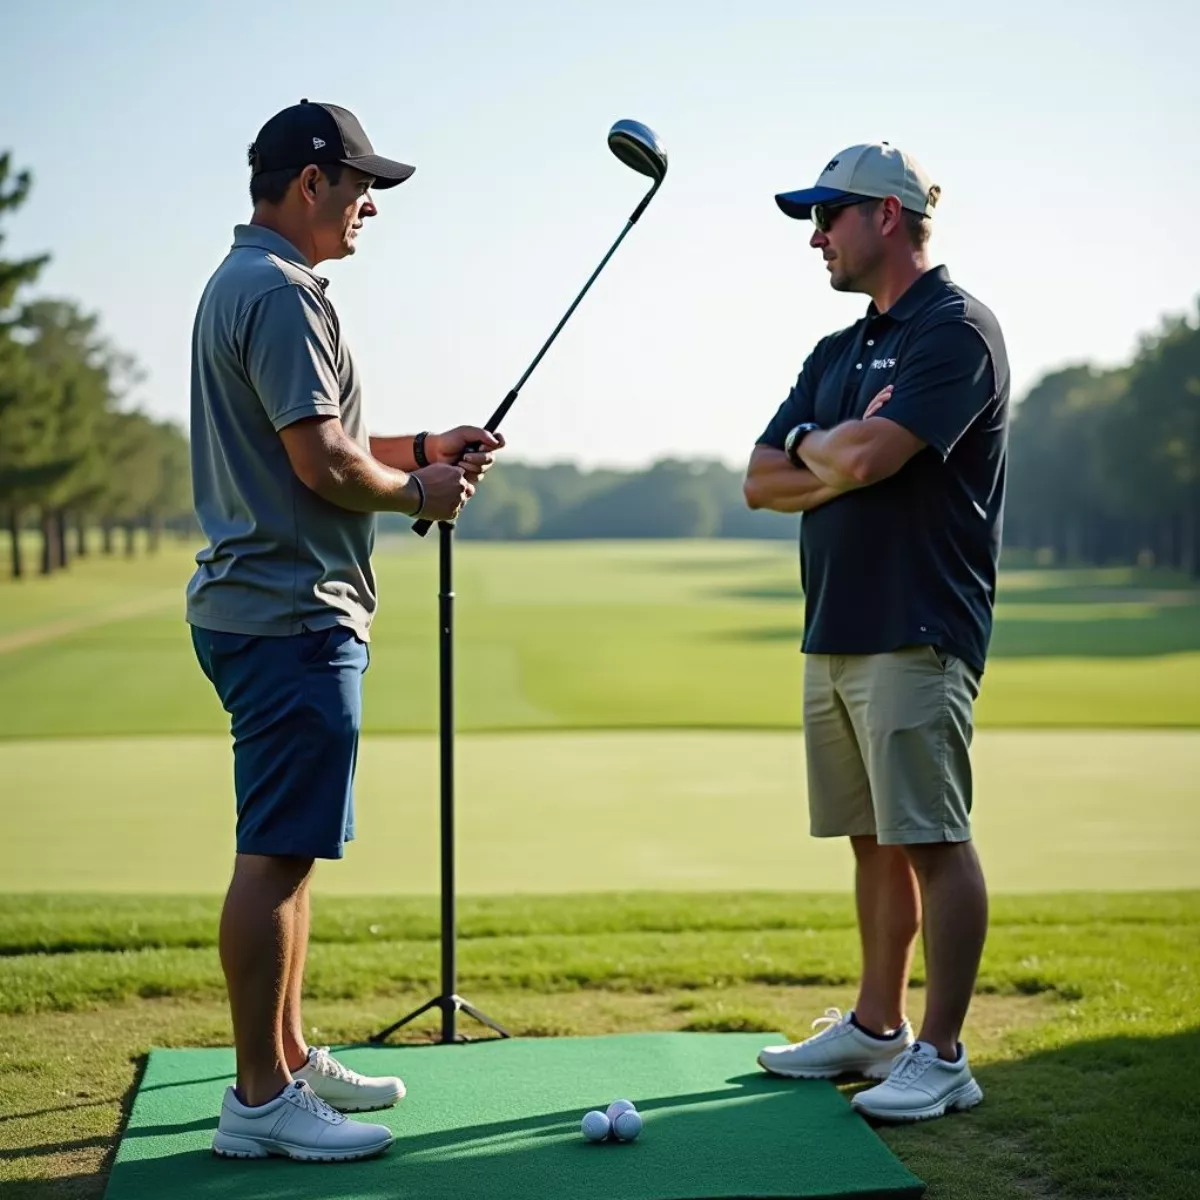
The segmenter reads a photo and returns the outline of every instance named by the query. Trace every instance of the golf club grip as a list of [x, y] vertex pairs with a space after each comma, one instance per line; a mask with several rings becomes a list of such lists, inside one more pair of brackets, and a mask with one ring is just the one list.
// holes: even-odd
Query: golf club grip
[[[489, 419], [484, 428], [491, 433], [495, 432], [517, 397], [519, 388], [513, 388], [507, 395]], [[414, 522], [412, 529], [418, 536], [425, 537], [434, 522], [423, 517]], [[482, 443], [471, 443], [464, 450], [463, 454], [478, 452], [482, 447]]]
[[[413, 531], [422, 537], [426, 536], [433, 523], [431, 520], [423, 518], [416, 521], [412, 527]], [[476, 452], [482, 448], [482, 444], [477, 442], [467, 445], [464, 450], [464, 454]]]

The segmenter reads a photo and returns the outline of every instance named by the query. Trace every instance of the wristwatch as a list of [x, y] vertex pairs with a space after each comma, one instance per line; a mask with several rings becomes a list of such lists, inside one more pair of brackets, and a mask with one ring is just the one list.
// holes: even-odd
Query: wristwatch
[[799, 424], [790, 430], [786, 436], [784, 444], [784, 451], [793, 465], [799, 468], [804, 468], [805, 464], [799, 456], [798, 451], [801, 442], [808, 433], [819, 430], [820, 426], [815, 423], [808, 422]]
[[413, 450], [414, 458], [418, 468], [423, 468], [430, 465], [425, 448], [425, 442], [429, 435], [429, 431], [423, 431], [415, 435], [413, 442]]

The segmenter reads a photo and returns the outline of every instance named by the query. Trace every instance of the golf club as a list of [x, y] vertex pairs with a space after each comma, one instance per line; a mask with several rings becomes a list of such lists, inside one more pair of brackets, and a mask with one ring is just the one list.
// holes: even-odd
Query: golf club
[[[653, 184], [634, 211], [620, 234], [529, 366], [483, 427], [494, 433], [516, 399], [521, 389], [632, 227], [640, 217], [663, 182], [668, 168], [667, 154], [656, 134], [647, 126], [637, 121], [625, 119], [616, 122], [609, 131], [607, 139], [609, 148], [620, 161], [637, 172], [652, 179]], [[413, 530], [423, 538], [433, 523], [422, 518], [414, 523]]]
[[[398, 1029], [431, 1010], [439, 1010], [442, 1017], [441, 1044], [452, 1044], [468, 1040], [457, 1028], [457, 1014], [462, 1011], [503, 1038], [510, 1036], [504, 1027], [457, 994], [455, 858], [455, 795], [454, 610], [453, 561], [454, 521], [440, 521], [439, 526], [439, 591], [438, 595], [439, 647], [440, 866], [441, 913], [441, 993], [371, 1037], [373, 1044], [382, 1042]], [[495, 432], [523, 386], [582, 299], [658, 189], [667, 171], [667, 156], [653, 131], [637, 121], [621, 120], [608, 133], [608, 146], [623, 163], [653, 180], [653, 185], [634, 211], [624, 229], [521, 378], [489, 420], [485, 428]], [[423, 537], [433, 522], [419, 519], [412, 528]]]

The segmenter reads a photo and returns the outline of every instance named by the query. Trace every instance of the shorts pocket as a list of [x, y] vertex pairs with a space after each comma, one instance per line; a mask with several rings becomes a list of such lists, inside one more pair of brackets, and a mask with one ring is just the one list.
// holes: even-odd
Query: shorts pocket
[[934, 662], [940, 671], [944, 673], [955, 659], [955, 656], [950, 653], [940, 646], [934, 645], [928, 645], [927, 650], [932, 656]]
[[347, 637], [353, 637], [353, 631], [344, 625], [336, 624], [330, 627], [311, 631], [307, 630], [297, 636], [299, 661], [306, 666], [328, 658], [335, 654], [337, 649]]

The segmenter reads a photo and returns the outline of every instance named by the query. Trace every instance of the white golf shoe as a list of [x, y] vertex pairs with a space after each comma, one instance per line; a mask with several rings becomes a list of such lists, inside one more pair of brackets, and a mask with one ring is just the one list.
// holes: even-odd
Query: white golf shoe
[[350, 1120], [321, 1100], [304, 1081], [295, 1081], [278, 1096], [264, 1105], [251, 1107], [242, 1104], [232, 1087], [226, 1089], [212, 1150], [219, 1156], [243, 1159], [259, 1159], [274, 1155], [310, 1162], [336, 1162], [362, 1159], [383, 1153], [394, 1142], [393, 1134], [385, 1127]]
[[892, 1036], [883, 1039], [866, 1033], [852, 1023], [852, 1013], [843, 1014], [836, 1007], [827, 1009], [825, 1015], [813, 1021], [813, 1028], [824, 1026], [819, 1032], [802, 1042], [788, 1045], [766, 1047], [758, 1055], [758, 1064], [773, 1074], [799, 1079], [826, 1079], [854, 1073], [874, 1080], [887, 1078], [894, 1062], [913, 1042], [912, 1028], [906, 1020]]
[[852, 1107], [860, 1113], [881, 1121], [908, 1122], [940, 1117], [948, 1110], [966, 1110], [982, 1102], [983, 1092], [969, 1069], [965, 1047], [960, 1042], [958, 1061], [949, 1062], [940, 1058], [935, 1047], [928, 1043], [918, 1041], [897, 1060], [893, 1069], [883, 1083], [858, 1093], [852, 1099]]
[[331, 1056], [328, 1047], [309, 1048], [307, 1064], [292, 1073], [294, 1079], [306, 1082], [320, 1099], [341, 1112], [361, 1112], [390, 1107], [404, 1097], [406, 1089], [401, 1079], [392, 1076], [374, 1077], [365, 1076], [348, 1068]]

